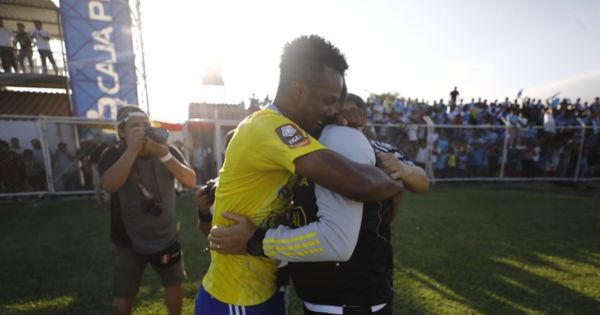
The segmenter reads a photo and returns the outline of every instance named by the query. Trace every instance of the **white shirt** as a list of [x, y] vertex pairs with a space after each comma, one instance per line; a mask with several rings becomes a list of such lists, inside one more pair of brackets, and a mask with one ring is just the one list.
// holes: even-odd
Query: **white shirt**
[[12, 32], [9, 28], [3, 27], [1, 28], [0, 29], [0, 47], [12, 47]]
[[551, 112], [546, 112], [544, 115], [544, 123], [543, 121], [544, 130], [549, 133], [553, 133], [552, 134], [556, 133], [556, 125], [553, 116]]
[[193, 163], [194, 168], [201, 168], [204, 164], [207, 157], [209, 153], [208, 152], [205, 148], [201, 147], [198, 147], [192, 151], [192, 155]]
[[[280, 226], [275, 229], [269, 229], [266, 234], [265, 239], [278, 240], [293, 240], [303, 236], [303, 239], [279, 246], [270, 246], [263, 242], [263, 248], [270, 258], [283, 261], [296, 262], [319, 261], [346, 261], [351, 257], [359, 237], [362, 219], [363, 203], [352, 200], [327, 189], [315, 183], [315, 193], [318, 209], [317, 216], [319, 220], [299, 228], [294, 229], [284, 226]], [[376, 161], [372, 146], [366, 138], [358, 129], [333, 125], [328, 125], [322, 131], [319, 142], [334, 151], [355, 162], [374, 166]], [[306, 235], [314, 235], [307, 239]]]
[[418, 126], [414, 124], [410, 124], [408, 130], [408, 135], [409, 141], [416, 141], [418, 140], [417, 135]]
[[50, 37], [50, 33], [46, 30], [42, 29], [38, 30], [39, 29], [35, 29], [30, 32], [30, 36], [35, 39], [37, 44], [38, 50], [50, 50], [49, 40], [42, 38], [42, 36], [49, 38]]
[[428, 155], [428, 151], [426, 147], [420, 147], [418, 150], [415, 160], [415, 162], [425, 164], [427, 161]]

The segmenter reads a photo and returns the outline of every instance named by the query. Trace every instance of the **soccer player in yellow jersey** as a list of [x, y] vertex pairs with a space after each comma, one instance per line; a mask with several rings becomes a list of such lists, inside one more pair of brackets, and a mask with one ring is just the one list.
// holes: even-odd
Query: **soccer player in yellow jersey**
[[[225, 211], [241, 214], [250, 218], [259, 227], [276, 227], [279, 223], [278, 219], [291, 199], [291, 192], [297, 173], [324, 187], [356, 200], [375, 201], [388, 198], [402, 191], [402, 184], [395, 181], [382, 171], [372, 166], [355, 163], [326, 148], [309, 134], [318, 134], [324, 125], [338, 114], [347, 63], [337, 48], [320, 37], [312, 35], [300, 37], [287, 44], [281, 57], [279, 86], [273, 104], [251, 115], [240, 123], [226, 151], [225, 161], [220, 173], [214, 208], [213, 224], [223, 226], [233, 225]], [[223, 255], [211, 250], [211, 263], [196, 296], [196, 314], [208, 315], [231, 314], [260, 315], [285, 314], [285, 306], [281, 292], [277, 292], [275, 281], [278, 262], [267, 258], [247, 255]], [[249, 239], [254, 235], [254, 230], [250, 234], [240, 236]]]

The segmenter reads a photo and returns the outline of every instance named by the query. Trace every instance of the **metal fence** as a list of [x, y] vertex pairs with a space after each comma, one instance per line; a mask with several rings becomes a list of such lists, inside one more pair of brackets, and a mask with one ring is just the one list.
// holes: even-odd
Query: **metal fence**
[[[427, 116], [422, 124], [368, 124], [364, 130], [369, 137], [394, 145], [407, 157], [425, 169], [432, 182], [499, 181], [587, 181], [600, 179], [600, 131], [585, 125], [561, 127], [553, 131], [539, 126], [520, 127], [508, 124], [491, 126], [467, 125], [435, 125]], [[103, 148], [118, 141], [114, 122], [71, 118], [12, 116], [0, 116], [0, 138], [9, 143], [13, 137], [19, 141], [18, 146], [0, 148], [0, 197], [54, 194], [94, 194], [101, 199], [97, 167], [98, 158]], [[181, 134], [171, 139], [183, 139], [177, 143], [192, 167], [196, 170], [198, 185], [217, 175], [224, 159], [225, 135], [240, 122], [235, 120], [220, 120], [216, 115], [213, 119], [192, 119], [183, 124]]]
[[97, 160], [104, 147], [116, 142], [117, 137], [114, 122], [88, 120], [84, 119], [50, 117], [0, 116], [0, 132], [2, 140], [9, 143], [9, 147], [3, 146], [0, 150], [0, 197], [54, 194], [90, 194], [96, 192], [101, 196], [97, 166]]

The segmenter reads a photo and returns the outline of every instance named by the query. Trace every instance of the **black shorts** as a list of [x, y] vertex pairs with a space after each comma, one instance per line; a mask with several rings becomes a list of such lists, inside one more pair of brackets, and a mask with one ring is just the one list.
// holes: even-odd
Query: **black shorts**
[[[144, 255], [140, 255], [134, 252], [131, 248], [126, 247], [114, 246], [114, 264], [115, 270], [113, 286], [113, 296], [131, 299], [135, 297], [138, 292], [144, 270], [149, 261], [148, 257]], [[182, 257], [178, 262], [168, 267], [164, 268], [157, 267], [151, 264], [156, 273], [158, 274], [164, 287], [171, 286], [178, 286], [186, 279], [186, 275]]]

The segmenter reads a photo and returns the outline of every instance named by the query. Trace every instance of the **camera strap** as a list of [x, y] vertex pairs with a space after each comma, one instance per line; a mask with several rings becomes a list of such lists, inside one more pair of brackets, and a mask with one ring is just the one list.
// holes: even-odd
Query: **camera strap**
[[154, 197], [147, 188], [145, 184], [144, 183], [143, 179], [139, 174], [138, 168], [137, 166], [137, 162], [134, 162], [134, 174], [136, 178], [138, 186], [143, 196], [146, 200], [152, 200], [155, 198]]

